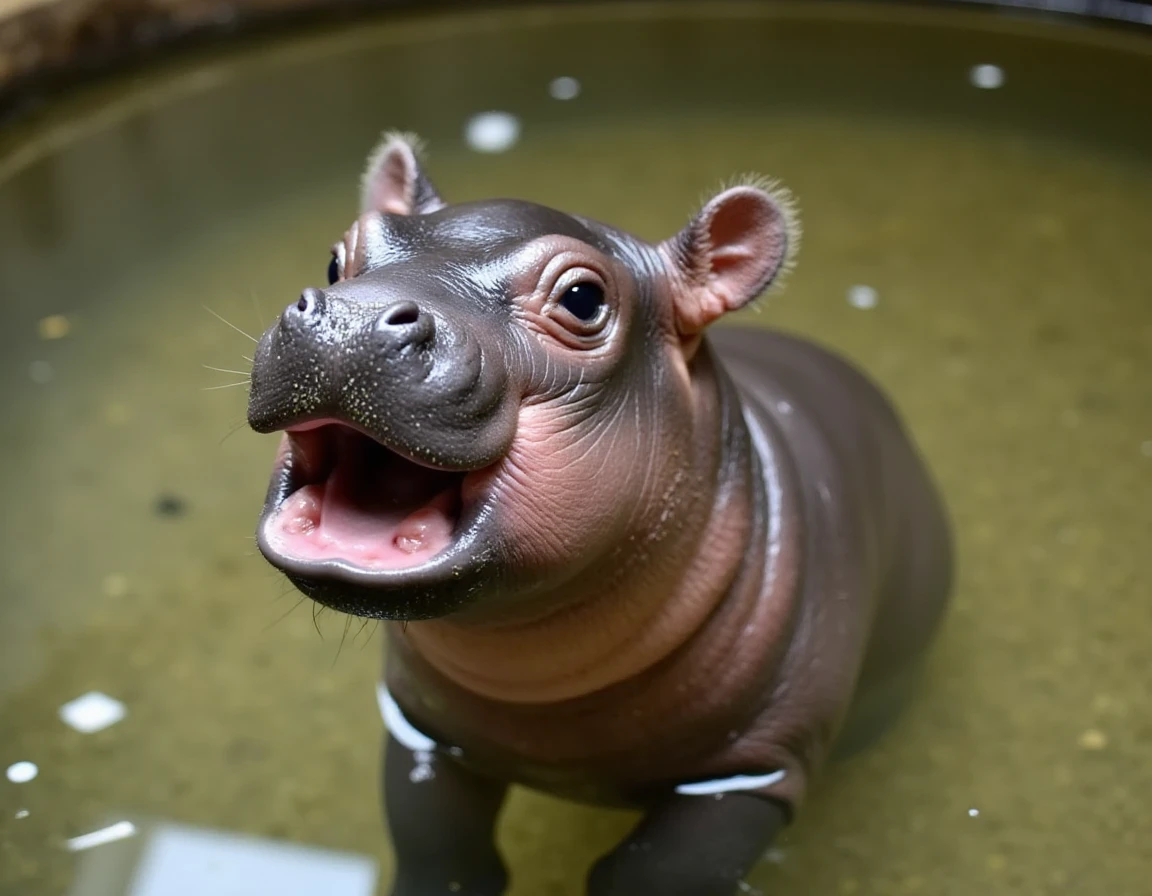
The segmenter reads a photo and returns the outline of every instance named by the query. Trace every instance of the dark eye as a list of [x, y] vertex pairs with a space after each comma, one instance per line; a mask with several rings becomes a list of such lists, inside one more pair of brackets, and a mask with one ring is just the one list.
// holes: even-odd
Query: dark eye
[[590, 282], [582, 282], [569, 287], [559, 299], [559, 304], [580, 320], [584, 322], [589, 322], [595, 319], [604, 301], [604, 293], [602, 288], [597, 284]]
[[331, 258], [328, 268], [328, 284], [331, 285], [336, 283], [339, 278], [339, 267], [338, 260], [334, 254]]

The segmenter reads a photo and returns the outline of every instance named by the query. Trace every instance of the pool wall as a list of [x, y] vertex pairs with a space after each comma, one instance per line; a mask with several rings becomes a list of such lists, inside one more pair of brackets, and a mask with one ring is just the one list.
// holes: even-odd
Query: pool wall
[[[137, 68], [177, 48], [219, 43], [288, 29], [337, 23], [358, 17], [391, 12], [419, 12], [447, 8], [474, 8], [481, 4], [459, 0], [0, 0], [0, 121], [34, 109], [54, 93], [101, 75]], [[1116, 27], [1152, 28], [1152, 3], [1138, 0], [903, 0], [900, 6], [984, 8], [1005, 16], [1046, 16], [1087, 18]], [[579, 2], [575, 0], [503, 0], [502, 6]], [[808, 8], [817, 2], [841, 5], [854, 0], [805, 0], [801, 5]], [[748, 2], [773, 2], [769, 0], [744, 0]]]

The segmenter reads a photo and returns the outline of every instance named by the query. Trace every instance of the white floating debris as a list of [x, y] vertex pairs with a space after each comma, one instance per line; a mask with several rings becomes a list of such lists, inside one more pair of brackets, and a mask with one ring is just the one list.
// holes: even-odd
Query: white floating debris
[[28, 809], [21, 809], [17, 810], [14, 817], [19, 820], [23, 819], [28, 817], [30, 813]]
[[101, 692], [91, 691], [62, 706], [59, 711], [60, 718], [72, 728], [82, 733], [95, 733], [116, 724], [128, 714], [124, 704]]
[[492, 111], [475, 115], [468, 121], [465, 134], [466, 140], [470, 147], [478, 152], [493, 153], [503, 152], [511, 148], [518, 141], [520, 133], [520, 120], [514, 115], [508, 112]]
[[1005, 78], [1003, 69], [996, 65], [990, 64], [981, 64], [973, 67], [968, 74], [971, 85], [981, 89], [997, 89], [1003, 85]]
[[563, 101], [571, 100], [577, 97], [581, 90], [580, 82], [575, 78], [567, 76], [563, 76], [555, 79], [550, 83], [549, 90], [551, 96], [555, 99]]
[[878, 303], [878, 292], [873, 288], [866, 285], [858, 284], [850, 287], [847, 293], [847, 299], [850, 305], [858, 309], [866, 310], [875, 308]]
[[38, 360], [32, 362], [29, 367], [29, 375], [32, 381], [40, 386], [51, 382], [54, 377], [54, 368], [46, 361]]
[[136, 826], [131, 822], [125, 820], [92, 832], [72, 838], [66, 841], [67, 848], [72, 851], [81, 851], [125, 839], [132, 836], [136, 833]]
[[274, 894], [282, 896], [372, 896], [377, 892], [378, 866], [372, 857], [329, 850], [315, 845], [263, 839], [233, 831], [184, 827], [166, 823], [140, 831], [142, 843], [132, 876], [131, 896], [251, 896], [255, 894]]
[[18, 761], [7, 768], [6, 776], [10, 782], [20, 784], [29, 782], [37, 777], [39, 770], [35, 763], [28, 761]]
[[968, 816], [974, 818], [980, 816], [980, 810], [976, 808], [969, 808], [967, 812]]

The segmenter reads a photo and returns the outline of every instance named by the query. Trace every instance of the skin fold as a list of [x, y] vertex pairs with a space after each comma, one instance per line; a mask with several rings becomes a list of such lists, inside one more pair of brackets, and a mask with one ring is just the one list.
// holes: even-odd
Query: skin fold
[[306, 289], [261, 338], [255, 357], [248, 419], [255, 430], [284, 434], [257, 535], [262, 553], [307, 595], [341, 611], [390, 621], [380, 704], [388, 727], [382, 791], [397, 862], [394, 896], [504, 893], [509, 876], [492, 835], [509, 784], [520, 784], [583, 802], [644, 809], [639, 827], [589, 871], [590, 895], [728, 896], [800, 807], [823, 762], [869, 743], [896, 714], [943, 617], [952, 583], [952, 541], [947, 515], [928, 470], [892, 405], [866, 376], [836, 354], [793, 335], [716, 323], [756, 299], [792, 265], [800, 235], [788, 193], [757, 181], [729, 187], [707, 202], [680, 232], [655, 245], [598, 222], [514, 199], [445, 204], [420, 164], [415, 139], [390, 133], [372, 155], [362, 183], [360, 215], [333, 250], [328, 287]]

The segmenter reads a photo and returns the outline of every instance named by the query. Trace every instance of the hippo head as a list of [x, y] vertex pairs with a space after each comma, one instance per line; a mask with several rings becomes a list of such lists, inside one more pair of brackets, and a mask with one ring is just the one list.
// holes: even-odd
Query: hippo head
[[307, 287], [259, 340], [252, 372], [248, 422], [257, 432], [283, 432], [257, 539], [262, 554], [308, 596], [344, 612], [375, 618], [416, 620], [519, 604], [580, 581], [589, 588], [623, 540], [654, 538], [653, 525], [691, 484], [681, 468], [693, 437], [693, 367], [706, 325], [761, 293], [788, 261], [797, 237], [785, 195], [764, 185], [731, 186], [709, 201], [682, 232], [656, 246], [592, 221], [523, 201], [497, 200], [447, 205], [423, 171], [413, 139], [389, 134], [371, 158], [362, 184], [361, 213], [332, 252], [326, 288]]

